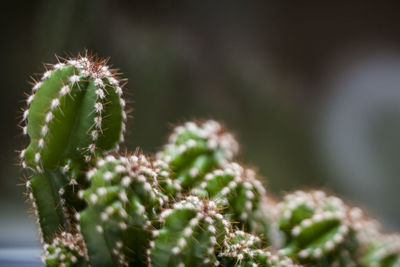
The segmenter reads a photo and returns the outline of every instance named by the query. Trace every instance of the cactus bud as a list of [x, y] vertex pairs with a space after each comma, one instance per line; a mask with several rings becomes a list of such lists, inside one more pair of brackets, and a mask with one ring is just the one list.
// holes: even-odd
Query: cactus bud
[[215, 255], [220, 246], [223, 245], [226, 235], [230, 230], [230, 224], [219, 212], [216, 205], [213, 201], [202, 200], [194, 196], [188, 196], [187, 198], [174, 204], [172, 208], [164, 211], [160, 215], [162, 223], [162, 227], [154, 233], [155, 239], [151, 246], [151, 264], [156, 267], [160, 266], [207, 266], [218, 265], [218, 261]]
[[224, 131], [223, 127], [217, 122], [209, 120], [201, 124], [197, 124], [193, 122], [188, 122], [181, 126], [176, 127], [173, 133], [170, 135], [168, 144], [165, 146], [164, 150], [158, 153], [158, 158], [167, 162], [171, 172], [171, 178], [177, 180], [183, 188], [190, 188], [197, 184], [203, 175], [215, 168], [221, 167], [225, 163], [233, 158], [238, 153], [238, 144], [231, 134]]

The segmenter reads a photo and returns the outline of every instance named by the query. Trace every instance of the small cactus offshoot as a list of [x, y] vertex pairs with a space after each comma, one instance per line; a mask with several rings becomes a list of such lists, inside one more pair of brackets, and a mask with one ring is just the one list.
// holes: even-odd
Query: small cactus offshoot
[[267, 193], [256, 172], [234, 161], [238, 151], [238, 142], [218, 122], [211, 120], [199, 123], [189, 122], [175, 128], [164, 148], [154, 157], [139, 153], [118, 155], [118, 146], [124, 139], [126, 120], [125, 101], [122, 96], [122, 87], [115, 71], [108, 68], [105, 61], [91, 56], [79, 56], [50, 66], [33, 88], [23, 115], [23, 132], [30, 137], [30, 145], [20, 153], [22, 166], [30, 171], [31, 177], [26, 181], [27, 194], [39, 223], [43, 246], [43, 262], [49, 267], [152, 266], [158, 267], [233, 266], [244, 267], [325, 266], [400, 267], [400, 239], [398, 235], [383, 233], [373, 220], [366, 218], [361, 210], [347, 205], [337, 197], [328, 195], [321, 191], [299, 191], [286, 195], [281, 202], [273, 200]]

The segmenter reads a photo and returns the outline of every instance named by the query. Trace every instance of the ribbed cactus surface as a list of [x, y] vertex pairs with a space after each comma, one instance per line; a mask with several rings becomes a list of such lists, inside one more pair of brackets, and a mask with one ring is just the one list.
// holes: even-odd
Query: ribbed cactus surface
[[32, 89], [33, 93], [27, 100], [28, 107], [22, 118], [28, 122], [23, 131], [30, 136], [30, 144], [22, 153], [25, 165], [39, 171], [56, 169], [60, 166], [66, 166], [71, 160], [78, 163], [82, 161], [89, 162], [96, 154], [117, 148], [119, 142], [124, 136], [126, 114], [124, 110], [125, 102], [122, 98], [122, 90], [116, 77], [103, 61], [88, 57], [81, 57], [74, 59], [70, 59], [51, 66], [43, 75], [40, 81], [35, 84]]

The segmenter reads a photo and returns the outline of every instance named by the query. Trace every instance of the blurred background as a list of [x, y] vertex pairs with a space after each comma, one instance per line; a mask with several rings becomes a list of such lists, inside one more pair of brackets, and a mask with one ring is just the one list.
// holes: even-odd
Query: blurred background
[[17, 126], [25, 103], [25, 93], [30, 92], [29, 75], [43, 72], [43, 63], [55, 63], [55, 55], [77, 54], [86, 48], [102, 57], [110, 57], [110, 63], [121, 70], [129, 81], [127, 88], [134, 111], [130, 121], [126, 147], [130, 150], [140, 147], [148, 153], [153, 153], [162, 146], [173, 124], [195, 118], [213, 118], [221, 121], [235, 133], [241, 144], [240, 162], [257, 167], [261, 176], [267, 180], [269, 193], [279, 197], [284, 192], [315, 187], [325, 188], [364, 208], [371, 214], [380, 219], [389, 230], [400, 230], [399, 190], [400, 182], [400, 20], [398, 3], [381, 3], [373, 6], [359, 1], [330, 4], [323, 2], [221, 1], [140, 1], [104, 0], [34, 1], [3, 1], [1, 55], [0, 125], [0, 248], [37, 247], [34, 221], [27, 216], [29, 207], [24, 202], [21, 170], [17, 164], [17, 153], [28, 141], [23, 139]]

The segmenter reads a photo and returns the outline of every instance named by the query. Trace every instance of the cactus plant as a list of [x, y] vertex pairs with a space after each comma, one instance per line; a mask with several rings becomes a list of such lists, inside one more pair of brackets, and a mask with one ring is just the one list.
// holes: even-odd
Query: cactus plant
[[126, 116], [124, 109], [125, 103], [116, 73], [108, 68], [106, 61], [97, 59], [91, 56], [79, 57], [66, 60], [50, 66], [40, 79], [32, 88], [32, 93], [27, 100], [28, 107], [23, 114], [23, 120], [26, 124], [23, 128], [23, 133], [29, 135], [30, 145], [20, 153], [23, 166], [31, 169], [34, 173], [27, 186], [31, 191], [29, 195], [36, 208], [45, 242], [50, 242], [52, 238], [59, 228], [67, 229], [74, 209], [80, 209], [84, 204], [76, 202], [77, 198], [70, 196], [66, 198], [62, 195], [77, 191], [76, 186], [86, 186], [84, 175], [88, 165], [92, 164], [97, 156], [118, 148], [118, 143], [123, 140]]
[[382, 233], [373, 220], [366, 218], [360, 209], [350, 207], [338, 198], [319, 191], [297, 191], [288, 195], [278, 204], [270, 198], [254, 171], [232, 161], [238, 150], [237, 141], [218, 123], [212, 120], [199, 123], [189, 122], [176, 128], [162, 151], [158, 152], [155, 159], [139, 153], [120, 155], [116, 152], [119, 142], [123, 141], [126, 121], [125, 103], [116, 73], [106, 66], [106, 61], [87, 56], [69, 59], [52, 66], [34, 86], [32, 95], [27, 98], [28, 107], [22, 117], [27, 124], [22, 129], [30, 138], [30, 144], [20, 155], [23, 167], [28, 168], [33, 175], [26, 183], [29, 198], [39, 221], [43, 239], [43, 260], [46, 266], [84, 267], [89, 266], [246, 266], [324, 266], [394, 267], [400, 265], [400, 243], [398, 235]]

